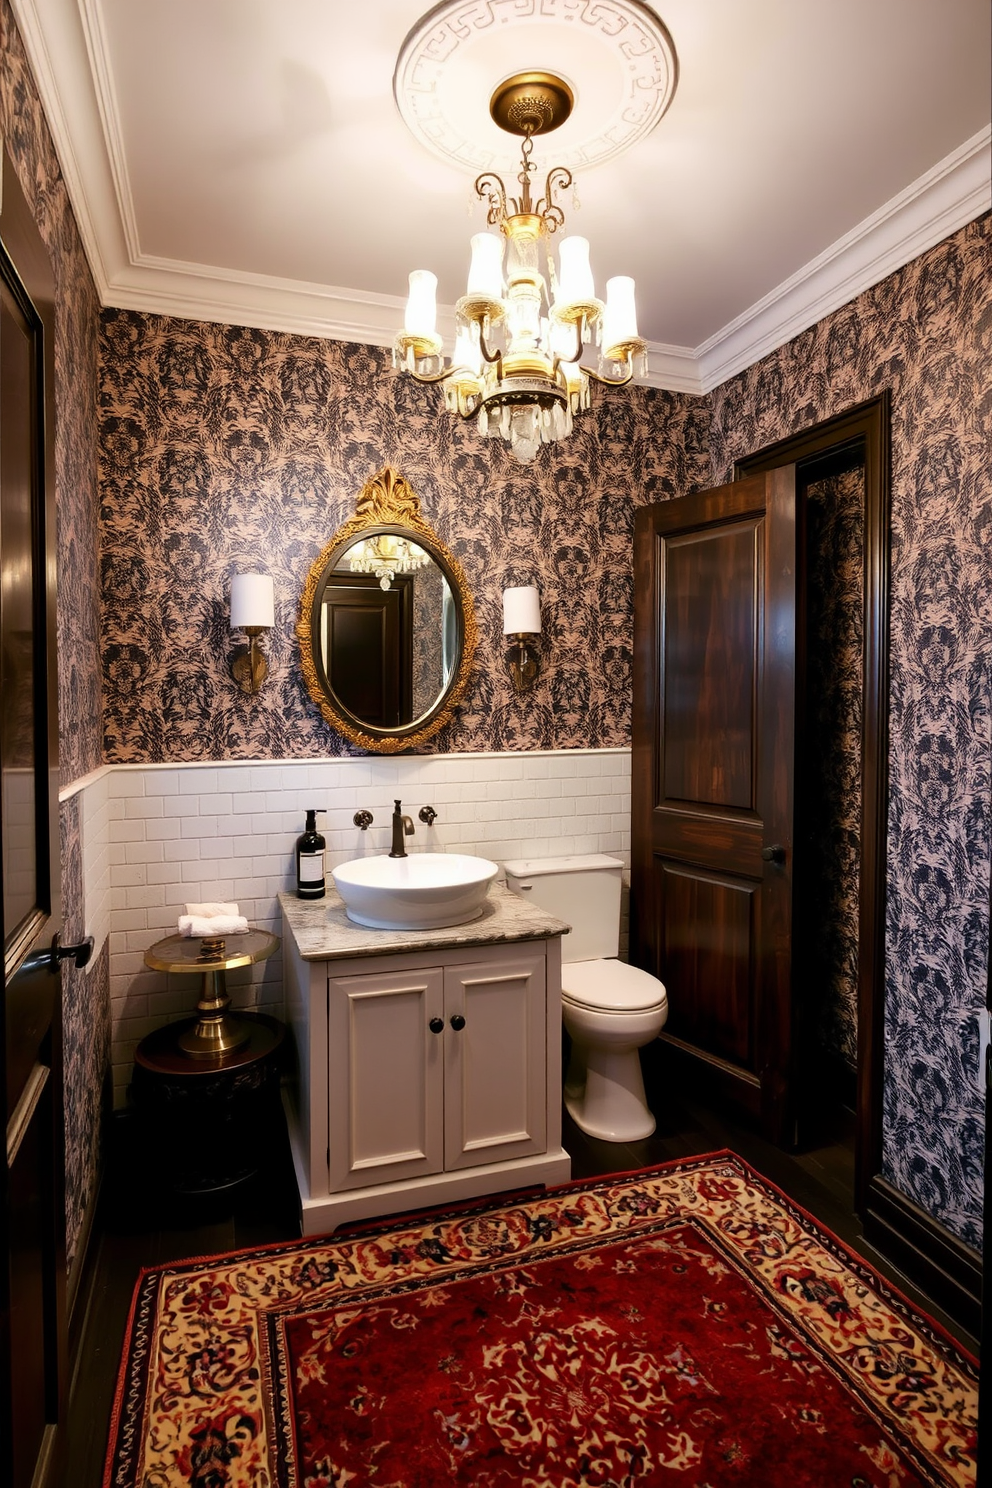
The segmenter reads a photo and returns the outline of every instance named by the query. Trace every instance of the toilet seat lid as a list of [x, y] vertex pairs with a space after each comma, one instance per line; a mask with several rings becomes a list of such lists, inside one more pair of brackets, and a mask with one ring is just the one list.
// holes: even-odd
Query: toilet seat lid
[[611, 1012], [644, 1011], [664, 1005], [667, 1001], [666, 989], [661, 981], [643, 970], [613, 959], [566, 963], [562, 967], [562, 998], [574, 1003]]

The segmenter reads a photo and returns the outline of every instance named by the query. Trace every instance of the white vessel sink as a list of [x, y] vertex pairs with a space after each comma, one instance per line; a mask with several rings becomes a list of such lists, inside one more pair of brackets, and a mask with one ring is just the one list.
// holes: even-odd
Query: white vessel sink
[[417, 930], [443, 928], [471, 921], [482, 914], [489, 886], [498, 871], [498, 864], [476, 856], [442, 853], [417, 853], [401, 858], [378, 856], [356, 859], [332, 869], [332, 877], [345, 905], [348, 918], [359, 924], [373, 928], [396, 930]]

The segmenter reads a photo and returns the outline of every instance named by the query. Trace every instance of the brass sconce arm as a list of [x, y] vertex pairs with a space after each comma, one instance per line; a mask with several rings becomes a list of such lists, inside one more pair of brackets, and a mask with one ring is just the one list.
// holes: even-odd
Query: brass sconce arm
[[509, 659], [509, 667], [516, 692], [523, 692], [529, 689], [536, 680], [539, 670], [539, 657], [535, 645], [537, 638], [534, 634], [518, 633], [509, 637], [514, 647]]
[[237, 655], [232, 664], [232, 674], [243, 691], [250, 695], [258, 694], [268, 674], [268, 666], [266, 658], [259, 645], [258, 638], [267, 627], [259, 626], [244, 627], [244, 632], [250, 639], [249, 647]]

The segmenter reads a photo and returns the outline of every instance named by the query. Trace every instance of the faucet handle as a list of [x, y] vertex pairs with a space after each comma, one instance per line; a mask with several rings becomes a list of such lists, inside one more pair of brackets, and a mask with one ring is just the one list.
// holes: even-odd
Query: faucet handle
[[418, 813], [420, 821], [424, 823], [429, 827], [432, 826], [437, 817], [437, 813], [432, 806], [427, 805], [422, 807]]
[[373, 818], [372, 813], [366, 810], [359, 810], [354, 815], [353, 819], [354, 825], [358, 827], [363, 831], [367, 830], [373, 823]]

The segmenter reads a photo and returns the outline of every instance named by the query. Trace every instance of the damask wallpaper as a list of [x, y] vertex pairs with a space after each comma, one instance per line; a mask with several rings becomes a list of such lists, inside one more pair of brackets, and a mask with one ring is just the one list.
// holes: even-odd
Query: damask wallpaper
[[[66, 1115], [66, 1175], [67, 1259], [70, 1264], [76, 1252], [89, 1203], [93, 1199], [100, 1154], [101, 1107], [110, 1053], [110, 998], [102, 994], [109, 984], [109, 947], [105, 941], [97, 964], [78, 970], [70, 963], [63, 963], [63, 1054]], [[79, 795], [64, 801], [60, 815], [64, 916], [63, 940], [68, 944], [77, 943], [88, 933], [82, 915], [83, 891], [79, 812]]]
[[[52, 261], [56, 287], [55, 384], [58, 577], [58, 677], [61, 780], [66, 785], [99, 766], [102, 759], [102, 715], [99, 620], [96, 380], [98, 321], [98, 301], [40, 101], [9, 6], [0, 0], [0, 130]], [[70, 1260], [77, 1247], [84, 1210], [95, 1192], [98, 1138], [96, 1112], [106, 1062], [109, 1021], [109, 978], [106, 956], [101, 964], [85, 972], [63, 972], [63, 1005], [66, 1124], [67, 1247]], [[84, 934], [75, 804], [67, 802], [61, 813], [64, 918], [70, 932]]]
[[992, 485], [989, 473], [992, 421], [992, 219], [985, 215], [712, 393], [711, 446], [714, 483], [731, 478], [733, 460], [892, 388], [891, 632], [884, 1148], [885, 1174], [893, 1184], [966, 1241], [980, 1245], [984, 1114], [979, 1092], [977, 1015], [984, 999], [989, 929], [990, 644], [992, 640]]
[[802, 969], [802, 996], [815, 1050], [830, 1064], [855, 1074], [858, 1067], [858, 991], [859, 877], [861, 834], [861, 742], [863, 667], [864, 464], [804, 485], [802, 528], [805, 534], [807, 585], [805, 601], [805, 700], [796, 768], [797, 840], [801, 854], [803, 928], [793, 945], [796, 962]]
[[[106, 759], [121, 762], [351, 753], [320, 717], [303, 689], [292, 629], [308, 563], [352, 508], [363, 479], [387, 462], [399, 466], [421, 497], [426, 514], [465, 566], [477, 601], [483, 642], [473, 685], [457, 718], [429, 747], [464, 751], [627, 744], [629, 719], [632, 512], [636, 505], [730, 479], [733, 460], [891, 387], [893, 398], [892, 660], [886, 1033], [885, 1168], [890, 1181], [965, 1240], [979, 1243], [983, 1121], [977, 1089], [977, 1022], [985, 976], [989, 879], [989, 451], [992, 292], [989, 218], [975, 222], [704, 399], [645, 390], [603, 396], [572, 439], [524, 470], [499, 446], [438, 411], [437, 393], [390, 374], [382, 350], [118, 311], [103, 312], [100, 395], [103, 550], [103, 641]], [[277, 625], [269, 640], [273, 675], [261, 697], [247, 701], [230, 681], [226, 598], [231, 571], [258, 565], [276, 576]], [[518, 701], [504, 665], [499, 602], [503, 585], [533, 582], [542, 590], [544, 666], [535, 691]], [[850, 1040], [838, 1024], [833, 1033], [851, 1055]]]
[[[295, 633], [298, 601], [310, 563], [353, 508], [362, 483], [387, 463], [398, 467], [420, 498], [424, 515], [463, 565], [475, 600], [481, 640], [470, 688], [453, 722], [427, 746], [431, 752], [611, 746], [629, 742], [633, 508], [707, 484], [707, 400], [649, 389], [602, 391], [572, 438], [525, 469], [505, 449], [443, 412], [439, 392], [391, 372], [388, 352], [374, 348], [111, 310], [103, 312], [100, 396], [105, 758], [114, 762], [339, 755], [355, 752], [323, 719], [304, 688]], [[229, 657], [244, 641], [227, 630], [230, 574], [261, 567], [274, 575], [277, 600], [276, 627], [266, 639], [271, 676], [258, 698], [242, 696], [228, 674]], [[540, 587], [544, 627], [541, 678], [524, 699], [516, 697], [504, 659], [502, 588], [532, 582]]]

